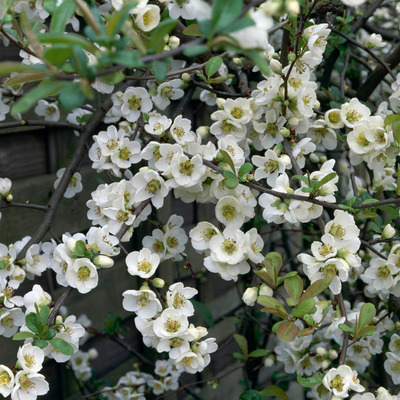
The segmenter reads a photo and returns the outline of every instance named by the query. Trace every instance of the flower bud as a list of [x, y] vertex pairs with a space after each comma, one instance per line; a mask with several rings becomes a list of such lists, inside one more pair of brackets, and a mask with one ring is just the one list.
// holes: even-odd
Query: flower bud
[[284, 127], [282, 127], [279, 132], [280, 132], [280, 134], [284, 137], [289, 137], [290, 135], [290, 130], [288, 128]]
[[163, 49], [165, 51], [170, 51], [171, 49], [169, 45], [165, 45]]
[[226, 100], [222, 98], [217, 98], [216, 101], [216, 106], [217, 104], [218, 108], [223, 109], [224, 103], [225, 105]]
[[8, 202], [11, 202], [13, 198], [12, 194], [8, 194], [6, 198], [7, 203]]
[[93, 360], [97, 358], [99, 354], [97, 350], [94, 348], [92, 348], [88, 350], [89, 359], [92, 360]]
[[199, 338], [200, 339], [208, 335], [208, 331], [205, 327], [199, 326], [195, 328], [198, 332]]
[[63, 317], [60, 315], [59, 314], [56, 318], [56, 324], [63, 324]]
[[266, 358], [265, 358], [264, 362], [264, 366], [267, 368], [272, 367], [274, 364], [274, 357], [271, 355]]
[[333, 361], [334, 360], [338, 358], [338, 354], [336, 350], [329, 350], [328, 355], [329, 359]]
[[190, 82], [191, 80], [192, 79], [190, 74], [185, 72], [185, 74], [184, 72], [181, 76], [181, 79], [185, 82]]
[[196, 134], [200, 136], [203, 139], [207, 138], [209, 136], [210, 128], [207, 126], [201, 126], [196, 129]]
[[251, 287], [247, 288], [242, 297], [242, 299], [246, 305], [250, 306], [254, 306], [258, 296], [258, 289], [255, 287]]
[[327, 353], [327, 350], [322, 347], [317, 347], [316, 352], [319, 355], [325, 357]]
[[173, 49], [179, 46], [180, 42], [180, 39], [176, 36], [170, 36], [169, 39], [168, 43], [171, 48], [172, 49]]
[[320, 103], [317, 99], [314, 104], [314, 108], [313, 106], [314, 109], [319, 109], [320, 107]]
[[152, 285], [156, 288], [160, 288], [159, 289], [164, 287], [165, 283], [165, 281], [163, 279], [159, 278], [155, 278], [151, 281]]
[[288, 121], [289, 125], [293, 128], [296, 128], [297, 127], [299, 123], [299, 119], [296, 117], [292, 117], [294, 116], [290, 117]]
[[298, 1], [296, 0], [289, 0], [289, 2], [287, 4], [287, 10], [288, 14], [296, 15], [299, 14], [300, 10], [300, 6]]
[[237, 57], [234, 57], [236, 58], [232, 58], [234, 59], [232, 60], [234, 64], [238, 66], [242, 66], [243, 65], [242, 62], [241, 58]]
[[284, 163], [286, 168], [287, 167], [291, 165], [291, 161], [289, 156], [285, 154], [282, 154], [280, 157], [280, 158]]
[[384, 229], [382, 233], [382, 237], [385, 239], [389, 239], [393, 237], [396, 233], [395, 229], [389, 224], [387, 224], [384, 228]]
[[277, 60], [276, 59], [272, 59], [270, 62], [270, 67], [273, 72], [279, 75], [282, 73], [282, 64]]
[[10, 191], [12, 186], [12, 182], [11, 181], [9, 178], [0, 178], [0, 194], [5, 197]]
[[247, 174], [246, 179], [246, 181], [252, 181], [254, 179], [254, 175], [252, 174]]
[[262, 284], [259, 289], [259, 295], [262, 296], [272, 296], [273, 294], [273, 290], [268, 285], [264, 284]]
[[296, 58], [296, 54], [294, 52], [290, 52], [288, 55], [288, 61], [290, 62], [294, 62]]
[[114, 264], [114, 263], [113, 259], [107, 256], [103, 255], [98, 255], [93, 259], [93, 263], [97, 266], [101, 268], [111, 268]]
[[311, 153], [309, 156], [309, 160], [313, 163], [319, 163], [320, 160], [319, 155], [318, 157], [315, 153]]
[[330, 365], [330, 361], [329, 360], [324, 360], [321, 364], [321, 366], [323, 369], [327, 369], [329, 366]]
[[69, 237], [66, 243], [67, 248], [72, 252], [75, 251], [76, 246], [76, 242], [77, 242], [74, 238], [70, 237], [70, 239]]
[[324, 155], [322, 156], [321, 156], [319, 160], [320, 160], [320, 163], [325, 163], [327, 161], [327, 157]]
[[152, 170], [152, 168], [147, 166], [143, 166], [145, 167], [141, 167], [139, 170], [139, 172], [147, 172], [151, 170]]

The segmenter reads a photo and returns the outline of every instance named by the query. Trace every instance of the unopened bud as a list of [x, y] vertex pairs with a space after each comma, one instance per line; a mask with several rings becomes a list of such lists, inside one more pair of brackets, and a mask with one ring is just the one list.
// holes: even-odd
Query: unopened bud
[[241, 58], [237, 57], [234, 57], [236, 58], [232, 58], [234, 59], [232, 60], [234, 64], [238, 66], [242, 66], [243, 65], [242, 62]]
[[246, 177], [246, 181], [252, 181], [254, 179], [254, 175], [252, 174], [247, 174]]
[[88, 350], [88, 355], [90, 360], [92, 360], [96, 359], [99, 355], [98, 351], [94, 348], [92, 348]]
[[13, 199], [13, 195], [12, 194], [8, 194], [6, 198], [7, 203], [8, 202], [11, 202]]
[[321, 364], [321, 366], [323, 369], [327, 369], [329, 366], [330, 365], [330, 361], [329, 360], [324, 360]]
[[329, 350], [328, 355], [329, 359], [333, 361], [334, 360], [338, 358], [338, 354], [336, 350]]
[[216, 101], [216, 106], [217, 104], [218, 108], [223, 109], [224, 105], [226, 101], [225, 99], [221, 98], [217, 98]]
[[56, 324], [63, 324], [63, 317], [60, 315], [59, 314], [56, 318]]
[[290, 52], [288, 55], [288, 61], [290, 62], [294, 62], [296, 58], [296, 54], [294, 52]]
[[170, 51], [171, 49], [169, 45], [165, 45], [163, 49], [165, 51]]
[[284, 127], [283, 126], [280, 130], [280, 134], [284, 137], [289, 137], [290, 135], [290, 130], [288, 128]]
[[75, 251], [76, 246], [76, 242], [77, 242], [74, 238], [70, 237], [70, 239], [69, 237], [66, 243], [67, 248], [72, 252]]
[[319, 163], [320, 159], [320, 157], [314, 153], [311, 153], [309, 156], [309, 160], [313, 163]]
[[207, 126], [201, 126], [196, 129], [196, 134], [200, 136], [203, 139], [207, 138], [209, 136], [210, 128]]
[[299, 119], [296, 117], [292, 117], [294, 116], [290, 117], [288, 121], [289, 125], [293, 128], [296, 128], [297, 127], [299, 123]]
[[270, 67], [273, 72], [279, 75], [282, 73], [282, 64], [277, 60], [276, 59], [272, 59], [270, 62]]
[[322, 156], [321, 156], [319, 160], [320, 160], [320, 163], [325, 163], [327, 161], [327, 157], [324, 155]]
[[258, 289], [255, 287], [251, 287], [247, 288], [242, 297], [242, 299], [246, 305], [250, 306], [254, 306], [258, 296]]
[[325, 357], [327, 353], [327, 350], [322, 347], [317, 347], [316, 352], [319, 355]]
[[274, 364], [274, 358], [272, 355], [265, 358], [264, 362], [264, 366], [267, 368], [272, 367]]
[[289, 0], [289, 2], [287, 4], [287, 10], [288, 14], [296, 15], [299, 14], [300, 10], [300, 6], [298, 1], [296, 0]]
[[147, 172], [151, 170], [152, 170], [152, 168], [147, 166], [143, 166], [145, 167], [141, 167], [139, 170], [139, 172]]
[[317, 99], [314, 104], [314, 109], [319, 109], [320, 107], [320, 103]]
[[163, 279], [159, 278], [155, 278], [151, 281], [152, 285], [156, 288], [160, 288], [159, 289], [164, 287], [165, 283], [165, 281]]
[[171, 48], [172, 49], [173, 49], [179, 46], [180, 42], [180, 39], [176, 36], [170, 36], [168, 43]]
[[185, 82], [190, 82], [191, 80], [192, 79], [190, 74], [185, 72], [185, 74], [184, 72], [181, 76], [181, 79]]
[[268, 285], [264, 284], [262, 284], [259, 289], [259, 295], [262, 296], [272, 296], [273, 294], [273, 290]]
[[113, 259], [107, 256], [103, 255], [98, 255], [93, 259], [93, 263], [97, 266], [101, 268], [111, 268], [114, 264], [114, 263]]
[[290, 165], [291, 165], [291, 161], [289, 156], [285, 154], [282, 154], [280, 157], [280, 158], [284, 163], [286, 168], [287, 167]]
[[387, 239], [389, 239], [393, 237], [396, 233], [395, 229], [389, 224], [387, 224], [384, 228], [384, 229], [382, 233], [382, 238]]

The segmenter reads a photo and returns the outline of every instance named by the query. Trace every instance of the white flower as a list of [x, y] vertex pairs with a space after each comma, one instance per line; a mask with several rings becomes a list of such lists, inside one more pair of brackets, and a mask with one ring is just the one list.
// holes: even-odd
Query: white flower
[[32, 345], [32, 344], [28, 343], [18, 349], [17, 358], [23, 370], [29, 373], [37, 373], [42, 369], [42, 365], [44, 360], [44, 354], [43, 350], [38, 347]]
[[327, 125], [334, 129], [340, 129], [344, 127], [344, 123], [341, 118], [341, 110], [339, 109], [329, 109], [325, 114], [324, 118]]
[[334, 150], [337, 145], [337, 137], [335, 132], [333, 128], [328, 124], [327, 124], [325, 120], [318, 120], [313, 123], [315, 124], [310, 125], [309, 129], [306, 135], [311, 138], [316, 145], [320, 143], [328, 150]]
[[228, 119], [232, 120], [235, 123], [242, 125], [247, 124], [251, 119], [252, 115], [252, 111], [250, 103], [248, 99], [243, 98], [239, 98], [234, 100], [229, 98], [225, 101], [224, 106], [224, 111]]
[[146, 32], [150, 31], [157, 27], [160, 21], [160, 8], [155, 5], [147, 5], [143, 7], [136, 7], [137, 11], [134, 13], [136, 14], [135, 21], [136, 24], [142, 31]]
[[305, 29], [303, 34], [305, 38], [308, 38], [307, 46], [311, 52], [318, 57], [322, 57], [326, 47], [326, 39], [330, 33], [330, 29], [327, 30], [328, 24], [325, 23], [317, 25], [313, 25]]
[[26, 371], [22, 370], [15, 375], [15, 385], [11, 393], [11, 400], [35, 400], [38, 395], [42, 395], [46, 394], [49, 390], [49, 386], [45, 379], [43, 375], [36, 373], [30, 373]]
[[148, 248], [144, 248], [139, 252], [137, 251], [129, 253], [126, 258], [126, 262], [128, 269], [129, 273], [134, 276], [139, 276], [142, 278], [150, 278], [155, 272], [160, 262], [160, 258], [157, 254], [153, 254]]
[[250, 265], [244, 260], [235, 264], [230, 264], [222, 262], [215, 261], [209, 256], [204, 259], [204, 265], [206, 269], [213, 273], [219, 274], [221, 278], [227, 281], [232, 280], [236, 282], [238, 278], [238, 275], [242, 275], [248, 273], [250, 270]]
[[184, 96], [184, 92], [181, 88], [183, 81], [180, 79], [173, 79], [173, 80], [165, 82], [158, 86], [156, 96], [152, 96], [152, 99], [156, 107], [161, 110], [165, 110], [171, 102], [171, 100], [176, 100]]
[[155, 317], [158, 313], [162, 311], [162, 307], [160, 302], [157, 298], [156, 294], [152, 291], [144, 288], [140, 290], [128, 290], [122, 293], [124, 298], [122, 305], [125, 310], [134, 312], [141, 318], [147, 319]]
[[0, 365], [0, 394], [4, 397], [5, 397], [9, 396], [14, 386], [14, 375], [10, 369], [6, 366], [4, 365]]
[[367, 47], [371, 49], [373, 48], [380, 47], [384, 47], [388, 44], [386, 42], [382, 41], [382, 36], [379, 34], [372, 33], [368, 40]]
[[123, 105], [122, 103], [121, 109], [122, 115], [130, 122], [134, 122], [138, 120], [141, 113], [142, 112], [148, 113], [152, 108], [152, 102], [149, 94], [145, 88], [139, 87], [128, 87], [124, 93], [122, 99]]
[[216, 235], [212, 237], [209, 243], [211, 252], [211, 258], [216, 262], [232, 264], [232, 265], [237, 264], [244, 260], [245, 256], [245, 237], [242, 231], [238, 230], [236, 226], [227, 226], [223, 232]]
[[0, 335], [7, 338], [12, 336], [18, 331], [18, 327], [23, 326], [25, 322], [25, 316], [20, 308], [16, 308], [8, 309], [4, 307], [0, 310]]
[[349, 366], [345, 365], [341, 365], [337, 368], [330, 369], [323, 379], [324, 386], [336, 396], [340, 399], [343, 398], [348, 397], [348, 391], [353, 390], [359, 392], [366, 390], [363, 386], [359, 384], [359, 380], [357, 378], [357, 372], [352, 370]]
[[375, 257], [375, 258], [371, 260], [370, 265], [361, 276], [363, 278], [367, 278], [367, 281], [371, 283], [374, 288], [379, 291], [387, 291], [391, 289], [394, 285], [394, 278], [400, 271], [400, 269], [389, 261], [383, 259], [379, 257]]
[[160, 136], [162, 136], [167, 129], [171, 126], [172, 122], [172, 120], [163, 115], [163, 116], [160, 117], [156, 116], [150, 117], [148, 122], [144, 127], [145, 131], [153, 135]]
[[215, 208], [215, 213], [218, 220], [222, 223], [227, 226], [235, 226], [239, 228], [244, 224], [245, 218], [243, 206], [236, 197], [232, 196], [223, 196], [218, 202]]
[[154, 322], [153, 329], [155, 334], [162, 339], [169, 339], [181, 336], [185, 332], [189, 325], [186, 315], [180, 311], [172, 308], [166, 308], [162, 313]]
[[341, 0], [343, 4], [347, 5], [345, 6], [355, 7], [359, 6], [365, 3], [367, 1], [365, 0]]
[[164, 203], [164, 198], [169, 194], [169, 189], [164, 180], [156, 171], [152, 170], [147, 170], [149, 171], [138, 172], [131, 180], [132, 185], [136, 188], [136, 192], [134, 196], [134, 201], [138, 203], [143, 201], [147, 199], [151, 199], [152, 204], [157, 208], [161, 208]]
[[390, 375], [394, 384], [397, 385], [400, 383], [400, 373], [399, 375], [400, 367], [400, 356], [396, 354], [391, 352], [386, 352], [387, 359], [384, 363], [384, 368], [386, 372]]
[[66, 276], [66, 280], [69, 286], [76, 288], [79, 292], [83, 294], [87, 293], [97, 286], [98, 282], [98, 275], [97, 270], [93, 263], [89, 259], [85, 258], [80, 258], [75, 260], [73, 264], [67, 269]]
[[258, 289], [255, 287], [250, 287], [246, 289], [246, 290], [243, 294], [242, 299], [244, 303], [248, 306], [254, 306], [255, 302], [257, 301], [258, 295]]
[[184, 287], [183, 283], [179, 282], [170, 286], [166, 296], [167, 303], [169, 308], [177, 309], [187, 316], [192, 316], [194, 313], [194, 308], [192, 304], [188, 299], [189, 299], [196, 295], [198, 292], [196, 289], [188, 287]]
[[209, 249], [209, 242], [213, 236], [214, 236], [218, 233], [218, 229], [212, 224], [205, 221], [203, 221], [198, 223], [196, 227], [192, 229], [189, 233], [191, 240], [192, 245], [195, 250], [202, 252]]
[[264, 257], [261, 253], [264, 246], [264, 242], [262, 238], [258, 233], [256, 228], [253, 228], [245, 233], [245, 239], [246, 255], [251, 261], [255, 263], [259, 263], [263, 261]]
[[196, 155], [191, 158], [183, 154], [176, 153], [173, 157], [171, 161], [171, 174], [174, 179], [166, 181], [169, 187], [180, 187], [178, 186], [189, 187], [194, 186], [202, 181], [203, 181], [206, 170], [206, 168], [203, 164], [202, 158], [198, 155]]
[[[76, 194], [81, 192], [83, 188], [82, 183], [82, 177], [80, 173], [79, 172], [75, 172], [72, 177], [64, 194], [65, 199], [66, 198], [71, 198], [75, 196]], [[63, 176], [66, 169], [67, 168], [62, 168], [58, 170], [56, 174], [57, 178], [55, 182], [54, 183], [55, 190], [58, 186]]]
[[50, 295], [42, 289], [41, 285], [35, 284], [30, 292], [26, 293], [23, 298], [24, 304], [26, 308], [26, 314], [32, 312], [36, 313], [35, 304], [36, 304], [40, 310], [41, 306], [46, 306], [50, 304], [52, 300]]
[[273, 150], [269, 149], [265, 153], [263, 157], [256, 155], [252, 157], [252, 163], [258, 167], [255, 171], [254, 175], [254, 179], [258, 181], [261, 179], [266, 178], [267, 180], [267, 184], [272, 187], [275, 186], [278, 176], [284, 172], [286, 167], [284, 162]]
[[45, 100], [41, 99], [42, 100], [39, 100], [37, 105], [34, 110], [37, 115], [45, 117], [44, 118], [44, 120], [49, 121], [58, 121], [60, 118], [60, 113], [58, 108], [56, 104], [54, 103], [50, 103]]
[[360, 101], [356, 98], [351, 98], [350, 102], [346, 103], [341, 106], [341, 119], [347, 127], [354, 128], [354, 126], [362, 120], [367, 118], [370, 116], [371, 112], [368, 107], [360, 103]]
[[382, 233], [382, 237], [385, 239], [389, 239], [393, 237], [396, 233], [396, 231], [391, 224], [386, 224], [384, 228]]
[[195, 133], [191, 129], [191, 120], [184, 118], [179, 114], [175, 119], [171, 127], [170, 128], [170, 132], [173, 138], [178, 144], [183, 145], [190, 143], [195, 141]]

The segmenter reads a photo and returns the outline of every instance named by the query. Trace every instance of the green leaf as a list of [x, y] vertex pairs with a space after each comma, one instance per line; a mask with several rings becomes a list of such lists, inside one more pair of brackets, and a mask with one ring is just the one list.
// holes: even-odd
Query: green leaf
[[266, 400], [266, 397], [262, 394], [259, 392], [255, 390], [247, 390], [241, 394], [239, 398], [241, 400]]
[[272, 396], [282, 400], [289, 400], [286, 394], [283, 389], [274, 385], [272, 385], [262, 390], [261, 392], [263, 395]]
[[233, 179], [237, 178], [235, 174], [231, 171], [224, 171], [223, 174], [224, 177], [228, 179], [229, 178], [233, 178]]
[[51, 20], [50, 27], [50, 32], [56, 33], [60, 33], [65, 31], [65, 27], [67, 22], [73, 15], [75, 11], [76, 7], [74, 0], [64, 0], [56, 9]]
[[257, 303], [262, 305], [266, 307], [265, 308], [261, 310], [264, 312], [268, 312], [278, 316], [284, 319], [287, 319], [288, 315], [285, 308], [284, 307], [281, 303], [271, 296], [258, 296]]
[[241, 12], [243, 4], [243, 0], [232, 0], [228, 1], [224, 0], [214, 0], [212, 7], [212, 12], [211, 25], [212, 29], [210, 33], [210, 37], [214, 34], [219, 32], [225, 28], [231, 25], [239, 16]]
[[225, 186], [229, 189], [234, 189], [238, 186], [239, 182], [239, 180], [236, 176], [235, 178], [229, 178], [225, 180]]
[[290, 321], [285, 321], [281, 324], [280, 324], [277, 330], [276, 335], [281, 341], [286, 342], [292, 342], [297, 336], [299, 329], [295, 324], [294, 322]]
[[191, 24], [184, 29], [182, 33], [185, 35], [190, 36], [195, 36], [200, 37], [204, 35], [200, 29], [199, 25], [194, 23], [195, 24]]
[[150, 38], [147, 40], [148, 44], [148, 48], [154, 50], [155, 53], [159, 53], [163, 51], [164, 45], [165, 45], [164, 40], [165, 35], [169, 34], [174, 29], [178, 22], [178, 21], [170, 18], [166, 18], [154, 29], [151, 31]]
[[345, 332], [349, 332], [353, 334], [354, 334], [354, 327], [349, 326], [344, 324], [339, 324], [339, 328], [343, 331]]
[[66, 34], [57, 32], [50, 33], [37, 33], [37, 39], [42, 43], [63, 44], [67, 44], [71, 46], [76, 45], [81, 47], [89, 52], [94, 53], [98, 52], [98, 48], [86, 38], [80, 35], [74, 33], [70, 33]]
[[8, 11], [14, 0], [7, 0], [5, 4], [4, 5], [4, 0], [2, 3], [2, 18], [0, 22], [0, 25], [3, 25], [4, 20], [7, 15]]
[[318, 373], [314, 375], [314, 376], [306, 378], [301, 377], [301, 375], [297, 375], [297, 380], [300, 385], [304, 387], [311, 387], [316, 385], [321, 384], [324, 376], [324, 374], [320, 373]]
[[260, 269], [262, 270], [253, 270], [253, 272], [263, 279], [266, 282], [272, 284], [270, 285], [274, 285], [274, 279], [270, 275], [265, 269]]
[[313, 310], [315, 306], [315, 302], [314, 299], [309, 298], [311, 299], [305, 299], [300, 302], [297, 307], [293, 310], [292, 315], [298, 318], [302, 318], [305, 316], [304, 315], [312, 313]]
[[284, 279], [284, 285], [287, 292], [291, 298], [297, 301], [300, 297], [303, 291], [303, 282], [300, 276], [296, 275], [295, 276]]
[[306, 176], [300, 175], [294, 175], [290, 178], [293, 180], [300, 180], [304, 182], [308, 187], [309, 185], [309, 180]]
[[238, 172], [238, 175], [241, 177], [251, 172], [253, 168], [253, 165], [250, 163], [244, 163], [240, 168]]
[[27, 65], [18, 62], [10, 61], [6, 61], [4, 62], [0, 62], [0, 75], [11, 74], [9, 73], [18, 72], [42, 72], [43, 70], [44, 69], [37, 67], [39, 66]]
[[361, 337], [370, 336], [374, 335], [374, 332], [376, 327], [374, 325], [371, 325], [367, 326], [357, 332], [357, 337]]
[[11, 78], [7, 79], [2, 85], [11, 87], [15, 85], [24, 83], [33, 82], [44, 79], [44, 78], [48, 77], [49, 73], [50, 72], [44, 71], [42, 72], [40, 71], [36, 72], [27, 72], [19, 73]]
[[58, 81], [46, 80], [31, 90], [22, 97], [20, 99], [14, 106], [11, 112], [14, 116], [20, 113], [23, 113], [28, 110], [32, 107], [37, 104], [38, 100], [46, 97], [53, 96], [57, 95], [68, 83], [67, 81]]
[[256, 50], [244, 51], [242, 50], [240, 51], [250, 59], [259, 67], [262, 74], [267, 76], [270, 74], [270, 70], [269, 65], [264, 57], [262, 53]]
[[224, 150], [219, 150], [218, 156], [220, 161], [230, 166], [232, 172], [235, 173], [236, 171], [234, 164], [228, 152]]
[[165, 78], [167, 74], [168, 70], [168, 64], [164, 61], [162, 61], [156, 60], [152, 62], [152, 68], [157, 81], [161, 82], [166, 79]]
[[271, 252], [266, 255], [264, 262], [265, 269], [270, 276], [272, 277], [273, 281], [273, 288], [277, 288], [277, 279], [280, 269], [282, 266], [282, 258], [279, 252]]
[[42, 306], [40, 309], [39, 316], [40, 314], [40, 319], [43, 324], [46, 324], [48, 318], [50, 313], [50, 310], [48, 306]]
[[33, 344], [41, 349], [43, 349], [47, 347], [48, 346], [48, 342], [45, 340], [39, 339], [35, 339], [33, 342]]
[[54, 349], [61, 353], [65, 355], [72, 355], [74, 352], [74, 348], [68, 343], [65, 340], [57, 338], [54, 338], [48, 341], [54, 347]]
[[120, 32], [121, 29], [126, 20], [129, 18], [130, 14], [130, 10], [136, 6], [138, 2], [134, 1], [133, 2], [129, 2], [124, 4], [122, 8], [117, 12], [114, 12], [109, 19], [107, 23], [106, 29], [106, 33], [108, 36], [112, 36]]
[[235, 359], [239, 359], [246, 360], [246, 359], [242, 353], [237, 352], [233, 352], [232, 355]]
[[125, 65], [126, 66], [132, 68], [142, 67], [144, 65], [141, 59], [139, 52], [132, 50], [121, 50], [109, 56], [110, 60], [111, 61], [117, 64]]
[[191, 299], [191, 301], [193, 305], [196, 312], [202, 316], [203, 320], [207, 323], [210, 328], [214, 327], [214, 320], [212, 314], [210, 310], [206, 305], [201, 302]]
[[330, 278], [325, 278], [315, 282], [308, 287], [303, 294], [300, 299], [300, 303], [306, 299], [311, 299], [317, 296], [325, 290], [330, 284], [332, 279]]
[[36, 313], [30, 312], [25, 318], [25, 320], [26, 324], [30, 331], [34, 332], [35, 334], [40, 335], [41, 331], [41, 325], [42, 325], [41, 321], [39, 317]]
[[84, 77], [88, 77], [90, 73], [90, 69], [88, 67], [88, 62], [86, 54], [82, 48], [78, 46], [74, 45], [72, 46], [71, 63], [74, 67], [76, 71], [79, 75]]
[[370, 324], [371, 321], [375, 318], [376, 312], [375, 306], [371, 303], [366, 303], [361, 307], [360, 312], [358, 324], [358, 330], [359, 330]]
[[61, 44], [60, 45], [56, 45], [51, 47], [51, 48], [46, 49], [44, 53], [44, 58], [51, 64], [60, 68], [64, 65], [67, 60], [71, 57], [72, 53], [72, 49], [69, 45]]
[[0, 260], [0, 270], [4, 269], [6, 266], [6, 264], [4, 260]]
[[255, 24], [254, 20], [251, 18], [247, 17], [243, 17], [243, 18], [238, 19], [228, 26], [223, 29], [219, 32], [227, 34], [235, 32], [248, 27], [250, 26], [254, 26]]
[[80, 87], [80, 84], [77, 82], [73, 82], [66, 86], [61, 92], [59, 98], [61, 104], [63, 108], [67, 111], [73, 110], [83, 104], [86, 98]]
[[248, 357], [256, 358], [259, 357], [264, 357], [268, 355], [269, 355], [270, 352], [264, 349], [257, 349], [255, 350], [254, 350], [248, 354]]
[[75, 251], [83, 256], [86, 250], [86, 246], [84, 242], [82, 240], [78, 240], [75, 245]]
[[28, 338], [32, 338], [36, 335], [30, 332], [17, 332], [12, 338], [12, 340], [24, 340]]
[[208, 47], [205, 45], [192, 45], [194, 46], [187, 47], [184, 49], [183, 54], [188, 57], [194, 57], [203, 54], [208, 51]]
[[316, 190], [320, 189], [323, 185], [327, 183], [331, 180], [335, 178], [338, 175], [334, 172], [331, 173], [327, 175], [322, 179], [317, 184], [315, 188], [315, 190]]
[[247, 339], [243, 336], [238, 334], [234, 334], [234, 338], [242, 352], [245, 358], [247, 359], [248, 355], [248, 346]]
[[223, 61], [221, 57], [217, 56], [208, 60], [205, 66], [205, 72], [208, 78], [211, 78], [218, 70], [222, 64]]
[[43, 3], [43, 7], [48, 13], [52, 15], [54, 12], [56, 8], [56, 6], [57, 0], [44, 0]]
[[48, 329], [46, 333], [45, 333], [43, 338], [46, 340], [50, 340], [54, 338], [57, 332], [53, 329]]
[[395, 114], [391, 114], [387, 116], [386, 115], [384, 122], [385, 127], [392, 124], [392, 123], [396, 121], [400, 121], [400, 115]]

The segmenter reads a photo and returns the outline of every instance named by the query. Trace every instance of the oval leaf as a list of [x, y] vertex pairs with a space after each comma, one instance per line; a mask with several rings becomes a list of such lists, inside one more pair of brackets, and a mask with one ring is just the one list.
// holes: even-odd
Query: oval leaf
[[284, 342], [289, 342], [294, 341], [296, 337], [299, 329], [294, 323], [295, 322], [288, 321], [284, 321], [283, 323], [279, 325], [278, 329], [276, 334], [278, 338], [279, 339]]

